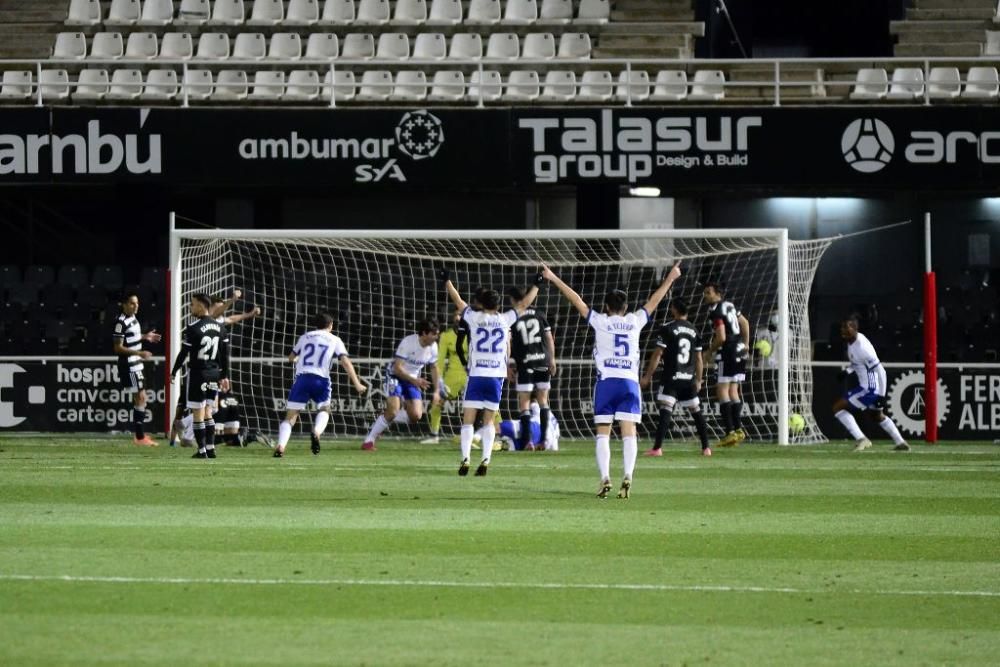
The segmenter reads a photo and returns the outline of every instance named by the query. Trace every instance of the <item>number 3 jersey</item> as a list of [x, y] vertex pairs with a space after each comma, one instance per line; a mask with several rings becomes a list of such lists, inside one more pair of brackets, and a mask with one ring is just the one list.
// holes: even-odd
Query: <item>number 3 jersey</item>
[[635, 312], [624, 315], [608, 315], [599, 313], [591, 309], [586, 319], [595, 332], [594, 357], [599, 379], [618, 378], [639, 381], [640, 348], [639, 341], [641, 330], [649, 322], [649, 314], [641, 308]]
[[293, 353], [297, 356], [295, 371], [296, 377], [303, 374], [310, 374], [329, 379], [332, 362], [347, 354], [346, 347], [341, 339], [327, 330], [315, 330], [302, 334], [293, 349]]
[[468, 363], [469, 362], [469, 377], [492, 377], [505, 378], [507, 374], [507, 362], [511, 328], [518, 318], [517, 312], [513, 309], [500, 313], [489, 313], [482, 311], [475, 311], [467, 307], [463, 312], [462, 317], [469, 327], [470, 331]]
[[695, 355], [700, 354], [702, 348], [699, 340], [698, 333], [688, 320], [673, 320], [666, 323], [659, 328], [657, 335], [656, 345], [663, 350], [661, 359], [662, 367], [661, 384], [677, 381], [691, 381], [695, 380], [696, 359]]

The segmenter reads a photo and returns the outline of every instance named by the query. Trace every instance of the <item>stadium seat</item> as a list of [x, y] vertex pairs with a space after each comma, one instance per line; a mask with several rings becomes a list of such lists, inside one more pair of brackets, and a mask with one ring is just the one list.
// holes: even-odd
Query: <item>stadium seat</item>
[[141, 71], [137, 69], [116, 69], [112, 74], [110, 88], [106, 97], [108, 100], [131, 100], [138, 99], [143, 89], [143, 79]]
[[601, 25], [609, 22], [610, 14], [610, 7], [609, 0], [580, 0], [576, 19], [574, 21], [575, 24], [589, 25]]
[[563, 59], [589, 59], [591, 56], [592, 46], [590, 37], [588, 33], [565, 33], [560, 37], [557, 57]]
[[258, 60], [264, 58], [267, 53], [267, 43], [263, 34], [259, 33], [241, 33], [237, 34], [233, 45], [232, 56], [235, 59], [245, 59]]
[[174, 99], [178, 92], [178, 82], [176, 70], [168, 69], [154, 69], [147, 72], [146, 84], [141, 97], [144, 100], [155, 101], [166, 101]]
[[173, 4], [172, 0], [143, 0], [141, 14], [136, 24], [142, 26], [164, 26], [170, 24], [173, 20]]
[[460, 0], [432, 0], [427, 21], [427, 25], [457, 25], [462, 22], [463, 14], [462, 4]]
[[501, 15], [501, 7], [500, 0], [470, 0], [467, 16], [465, 22], [468, 25], [492, 25], [500, 22]]
[[107, 18], [104, 22], [104, 26], [126, 26], [135, 24], [141, 17], [141, 8], [138, 0], [111, 0], [110, 6]]
[[571, 22], [573, 15], [573, 5], [572, 0], [542, 0], [539, 16], [539, 23], [564, 24]]
[[348, 25], [354, 22], [356, 15], [354, 0], [325, 0], [321, 17], [319, 21], [319, 25]]
[[687, 96], [688, 91], [687, 86], [687, 75], [685, 70], [662, 70], [657, 73], [654, 89], [652, 94], [650, 100], [659, 102], [666, 101], [679, 101], [684, 100]]
[[353, 100], [356, 94], [356, 82], [353, 72], [338, 70], [334, 72], [327, 72], [324, 77], [323, 83], [324, 87], [321, 92], [321, 96], [325, 101], [330, 101], [332, 92], [336, 101], [348, 101]]
[[536, 100], [540, 94], [540, 80], [537, 72], [532, 70], [514, 70], [509, 73], [506, 89], [503, 94], [504, 101], [519, 102], [530, 102]]
[[110, 83], [108, 71], [103, 69], [84, 69], [79, 72], [76, 86], [72, 94], [73, 100], [88, 101], [95, 101], [103, 99], [109, 91], [109, 85]]
[[254, 73], [254, 79], [253, 90], [248, 99], [262, 101], [273, 101], [280, 100], [284, 94], [285, 86], [285, 73], [282, 71], [259, 71]]
[[966, 99], [987, 99], [996, 98], [1000, 89], [1000, 83], [998, 83], [998, 72], [996, 67], [987, 66], [969, 67], [965, 88], [961, 96]]
[[77, 264], [61, 265], [56, 274], [56, 284], [77, 288], [88, 284], [89, 280], [89, 274], [85, 266]]
[[339, 54], [339, 41], [337, 35], [333, 33], [321, 33], [315, 32], [310, 34], [307, 41], [306, 50], [304, 58], [307, 60], [328, 60], [337, 58]]
[[390, 18], [390, 6], [388, 0], [358, 0], [357, 14], [354, 23], [360, 25], [382, 25], [388, 23]]
[[695, 101], [706, 101], [723, 100], [725, 93], [725, 76], [723, 72], [719, 70], [700, 70], [695, 73], [688, 99]]
[[157, 290], [163, 289], [166, 285], [165, 280], [165, 273], [162, 268], [153, 266], [144, 266], [140, 275], [140, 284], [147, 287]]
[[983, 48], [983, 55], [992, 56], [1000, 55], [1000, 31], [994, 31], [988, 30], [984, 32], [986, 36]]
[[283, 25], [288, 26], [310, 26], [315, 24], [319, 21], [320, 13], [320, 9], [319, 0], [289, 0], [287, 13], [284, 20]]
[[391, 101], [421, 101], [427, 98], [427, 81], [425, 73], [421, 71], [406, 70], [397, 72], [392, 93], [390, 97]]
[[190, 59], [193, 55], [193, 41], [192, 36], [188, 33], [169, 32], [163, 35], [159, 56], [160, 58], [169, 59]]
[[526, 59], [550, 59], [555, 57], [556, 49], [554, 36], [550, 33], [530, 33], [524, 36], [523, 45], [522, 57]]
[[319, 96], [320, 77], [318, 72], [314, 70], [293, 70], [289, 75], [284, 97], [285, 101], [300, 101], [304, 102], [317, 100]]
[[33, 73], [30, 71], [17, 71], [9, 70], [3, 72], [2, 83], [0, 86], [0, 99], [27, 99], [31, 97], [33, 92]]
[[209, 25], [226, 26], [235, 26], [240, 25], [244, 22], [245, 12], [243, 0], [215, 0], [211, 17], [208, 22]]
[[482, 58], [483, 50], [482, 37], [477, 33], [457, 33], [452, 36], [448, 57], [451, 59], [464, 60], [477, 60]]
[[885, 68], [863, 68], [858, 71], [855, 85], [850, 95], [850, 99], [855, 100], [876, 100], [884, 98], [888, 91], [888, 76]]
[[89, 58], [98, 59], [114, 59], [121, 58], [124, 53], [124, 42], [121, 33], [115, 32], [98, 32], [92, 37]]
[[910, 101], [922, 97], [924, 93], [924, 77], [922, 68], [896, 68], [893, 73], [891, 85], [886, 97], [888, 99]]
[[366, 59], [373, 58], [375, 54], [375, 41], [373, 35], [368, 33], [351, 33], [346, 35], [343, 41], [343, 48], [341, 57], [347, 59]]
[[644, 101], [648, 99], [650, 95], [650, 79], [647, 72], [640, 70], [633, 70], [629, 71], [622, 71], [619, 75], [615, 93], [615, 100], [626, 102], [630, 100], [634, 102]]
[[22, 278], [19, 266], [11, 264], [4, 265], [0, 265], [0, 287], [5, 289], [22, 284]]
[[538, 17], [538, 11], [537, 0], [507, 0], [503, 16], [502, 23], [509, 25], [529, 25], [537, 21]]
[[205, 70], [188, 69], [185, 74], [183, 85], [184, 85], [184, 92], [189, 99], [198, 100], [206, 100], [213, 94], [213, 75], [211, 71]]
[[391, 23], [397, 25], [419, 25], [427, 21], [428, 12], [426, 0], [397, 0]]
[[75, 32], [63, 32], [57, 34], [52, 54], [52, 58], [59, 59], [82, 59], [86, 57], [87, 50], [86, 39], [83, 33]]
[[577, 93], [576, 101], [585, 102], [603, 102], [611, 100], [613, 93], [613, 77], [609, 71], [588, 71], [583, 73], [581, 80], [579, 92]]
[[101, 7], [99, 0], [71, 0], [65, 25], [72, 26], [95, 26], [100, 24], [102, 19]]
[[284, 8], [282, 0], [253, 0], [250, 17], [246, 22], [247, 25], [258, 26], [272, 26], [280, 24], [284, 18]]
[[52, 266], [44, 265], [29, 265], [25, 270], [23, 276], [23, 284], [40, 288], [48, 286], [56, 283], [56, 274], [55, 270]]
[[111, 265], [100, 265], [95, 267], [91, 282], [91, 285], [100, 286], [108, 290], [120, 290], [123, 285], [123, 277], [122, 270], [119, 266]]
[[393, 89], [393, 81], [391, 72], [383, 70], [368, 70], [363, 73], [359, 91], [355, 99], [362, 101], [383, 101], [387, 100]]
[[229, 36], [224, 33], [202, 33], [199, 38], [195, 58], [203, 60], [223, 60], [229, 58], [230, 48], [230, 43]]
[[518, 60], [520, 53], [520, 42], [517, 34], [513, 33], [505, 33], [495, 32], [491, 33], [487, 45], [486, 58], [491, 59], [495, 59]]
[[210, 19], [210, 7], [209, 0], [181, 0], [180, 6], [174, 24], [177, 25], [203, 25]]
[[212, 101], [229, 101], [236, 102], [246, 100], [249, 90], [249, 80], [246, 72], [241, 70], [231, 70], [225, 69], [217, 72], [214, 84], [214, 89], [211, 95]]
[[77, 296], [76, 298], [78, 305], [91, 311], [103, 309], [108, 301], [107, 289], [99, 286], [86, 285], [82, 285], [77, 288]]
[[455, 101], [460, 101], [465, 95], [465, 78], [463, 72], [456, 70], [439, 70], [434, 73], [432, 87], [427, 100], [440, 102]]
[[407, 35], [403, 33], [382, 33], [379, 36], [375, 57], [376, 59], [385, 60], [403, 60], [409, 58], [409, 39]]
[[46, 309], [65, 311], [74, 305], [74, 289], [69, 286], [55, 284], [46, 287], [42, 293], [40, 298]]
[[127, 40], [124, 54], [126, 58], [143, 58], [147, 59], [156, 58], [158, 51], [158, 39], [156, 33], [146, 32], [134, 32], [129, 35]]
[[478, 102], [481, 96], [483, 102], [490, 101], [496, 101], [501, 99], [503, 86], [501, 76], [499, 72], [494, 70], [474, 70], [471, 75], [469, 87], [467, 93], [467, 99]]
[[302, 54], [302, 46], [300, 36], [296, 33], [276, 33], [272, 35], [267, 56], [270, 59], [293, 60], [298, 60]]
[[[45, 322], [43, 334], [46, 339], [51, 340], [60, 340], [68, 343], [69, 338], [75, 333], [72, 325], [62, 320], [49, 320]], [[44, 302], [47, 308], [51, 307], [48, 302]]]
[[37, 286], [26, 284], [13, 286], [8, 289], [7, 303], [14, 304], [24, 307], [32, 307], [36, 306], [39, 299], [39, 290]]
[[427, 59], [440, 60], [445, 58], [447, 54], [447, 43], [444, 35], [439, 33], [421, 33], [416, 36], [413, 53], [413, 58], [418, 59]]
[[576, 96], [576, 86], [577, 80], [574, 72], [565, 70], [551, 70], [546, 73], [544, 88], [538, 100], [548, 102], [570, 102], [574, 100]]
[[68, 98], [70, 90], [68, 72], [62, 68], [55, 70], [42, 70], [39, 75], [40, 92], [43, 100], [64, 100]]
[[956, 98], [960, 95], [961, 87], [961, 79], [959, 71], [957, 67], [933, 67], [928, 74], [927, 83], [927, 89], [928, 97], [932, 99], [951, 99]]

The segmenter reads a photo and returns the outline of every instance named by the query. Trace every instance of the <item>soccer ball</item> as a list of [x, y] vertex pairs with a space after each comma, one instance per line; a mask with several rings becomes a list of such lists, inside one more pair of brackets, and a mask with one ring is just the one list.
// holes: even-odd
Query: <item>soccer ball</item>
[[884, 168], [890, 162], [895, 147], [893, 134], [887, 124], [880, 120], [873, 118], [863, 118], [851, 122], [842, 134], [841, 147], [845, 159], [852, 168], [863, 173], [875, 173]]
[[789, 431], [794, 435], [801, 434], [805, 427], [805, 420], [800, 414], [794, 413], [789, 418]]
[[765, 358], [770, 356], [772, 352], [772, 347], [769, 341], [763, 339], [757, 341], [754, 346], [757, 351], [761, 357]]

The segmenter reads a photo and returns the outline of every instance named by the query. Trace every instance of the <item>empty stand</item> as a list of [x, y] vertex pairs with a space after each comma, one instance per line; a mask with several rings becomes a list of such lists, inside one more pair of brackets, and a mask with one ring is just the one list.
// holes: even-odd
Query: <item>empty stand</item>
[[161, 26], [169, 24], [173, 21], [173, 4], [172, 0], [144, 0], [139, 20], [137, 21], [137, 25], [144, 26]]
[[850, 95], [851, 100], [878, 100], [884, 98], [888, 92], [889, 81], [887, 71], [883, 68], [863, 68], [858, 71], [855, 85]]
[[286, 26], [311, 26], [317, 23], [320, 18], [320, 5], [319, 0], [290, 0], [288, 4], [288, 9], [283, 24]]
[[339, 39], [335, 33], [313, 33], [309, 35], [304, 56], [305, 60], [325, 60], [337, 58], [339, 54]]

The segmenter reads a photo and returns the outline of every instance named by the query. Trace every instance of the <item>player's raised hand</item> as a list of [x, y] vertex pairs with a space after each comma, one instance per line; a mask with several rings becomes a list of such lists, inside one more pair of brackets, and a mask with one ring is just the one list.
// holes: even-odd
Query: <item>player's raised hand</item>
[[262, 311], [260, 307], [255, 307], [252, 312], [252, 317], [256, 317], [261, 315]]
[[143, 335], [142, 340], [153, 343], [159, 343], [163, 337], [154, 329], [150, 330], [150, 331]]
[[450, 279], [450, 273], [448, 269], [444, 268], [439, 268], [437, 271], [437, 276], [442, 283], [447, 283]]
[[241, 289], [237, 288], [234, 288], [232, 293], [232, 297], [231, 297], [234, 301], [241, 298], [243, 293]]
[[680, 261], [677, 261], [671, 269], [668, 274], [667, 278], [674, 281], [681, 276]]
[[539, 274], [545, 279], [550, 281], [556, 278], [556, 276], [546, 264], [542, 264], [541, 269]]

